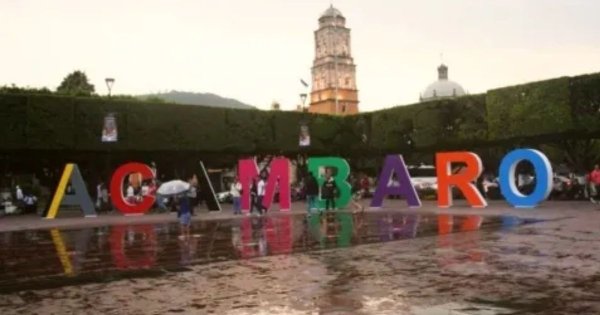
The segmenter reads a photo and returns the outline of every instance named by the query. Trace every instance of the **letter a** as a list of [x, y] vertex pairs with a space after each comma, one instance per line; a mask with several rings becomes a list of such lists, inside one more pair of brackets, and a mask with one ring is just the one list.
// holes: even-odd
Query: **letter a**
[[[405, 197], [409, 207], [421, 207], [421, 202], [416, 191], [412, 184], [408, 171], [401, 155], [388, 155], [385, 160], [383, 169], [378, 179], [378, 184], [370, 206], [372, 208], [378, 208], [382, 207], [384, 197], [390, 195], [399, 195]], [[397, 187], [389, 186], [389, 184], [393, 174], [396, 174], [399, 184]]]
[[[71, 206], [80, 206], [83, 212], [85, 217], [96, 217], [96, 212], [91, 198], [87, 190], [86, 185], [80, 172], [76, 164], [70, 163], [66, 165], [46, 216], [47, 219], [55, 219], [60, 206], [70, 205]], [[74, 193], [73, 195], [66, 195], [65, 191], [69, 182]]]

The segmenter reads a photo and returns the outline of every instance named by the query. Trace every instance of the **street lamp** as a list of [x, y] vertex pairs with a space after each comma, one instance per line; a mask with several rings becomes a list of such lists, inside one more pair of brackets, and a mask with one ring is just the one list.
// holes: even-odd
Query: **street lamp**
[[111, 92], [113, 84], [114, 84], [115, 80], [114, 78], [106, 78], [105, 80], [107, 87], [108, 91], [108, 95], [109, 97], [111, 96]]
[[305, 110], [305, 104], [307, 96], [307, 93], [301, 93], [300, 96], [301, 102], [301, 106], [303, 113]]

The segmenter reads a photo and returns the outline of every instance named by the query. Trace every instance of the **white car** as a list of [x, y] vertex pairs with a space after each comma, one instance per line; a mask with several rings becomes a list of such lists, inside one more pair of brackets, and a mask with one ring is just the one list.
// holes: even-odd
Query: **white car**
[[228, 191], [223, 192], [217, 193], [217, 198], [220, 203], [233, 203], [233, 199], [231, 193]]
[[435, 167], [430, 165], [423, 165], [419, 166], [409, 166], [408, 170], [411, 177], [411, 181], [413, 185], [417, 191], [422, 190], [429, 190], [429, 189], [437, 191], [438, 187], [437, 182], [437, 176]]

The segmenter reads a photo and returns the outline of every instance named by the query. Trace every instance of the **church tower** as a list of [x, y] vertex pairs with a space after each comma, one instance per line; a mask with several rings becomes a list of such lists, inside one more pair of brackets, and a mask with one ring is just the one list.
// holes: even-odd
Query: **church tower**
[[312, 91], [311, 91], [309, 112], [316, 113], [340, 115], [358, 114], [358, 91], [356, 87], [355, 66], [351, 56], [350, 41], [350, 29], [345, 27], [345, 20], [340, 11], [331, 6], [323, 14], [319, 19], [319, 29], [315, 31], [315, 57], [312, 69]]

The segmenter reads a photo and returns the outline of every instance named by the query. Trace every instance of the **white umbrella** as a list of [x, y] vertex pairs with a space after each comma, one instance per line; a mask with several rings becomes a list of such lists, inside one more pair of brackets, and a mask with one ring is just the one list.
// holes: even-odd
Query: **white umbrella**
[[157, 191], [157, 194], [165, 196], [172, 195], [176, 195], [185, 192], [189, 190], [191, 186], [190, 184], [184, 181], [180, 180], [171, 180], [173, 181], [166, 182], [161, 185]]

